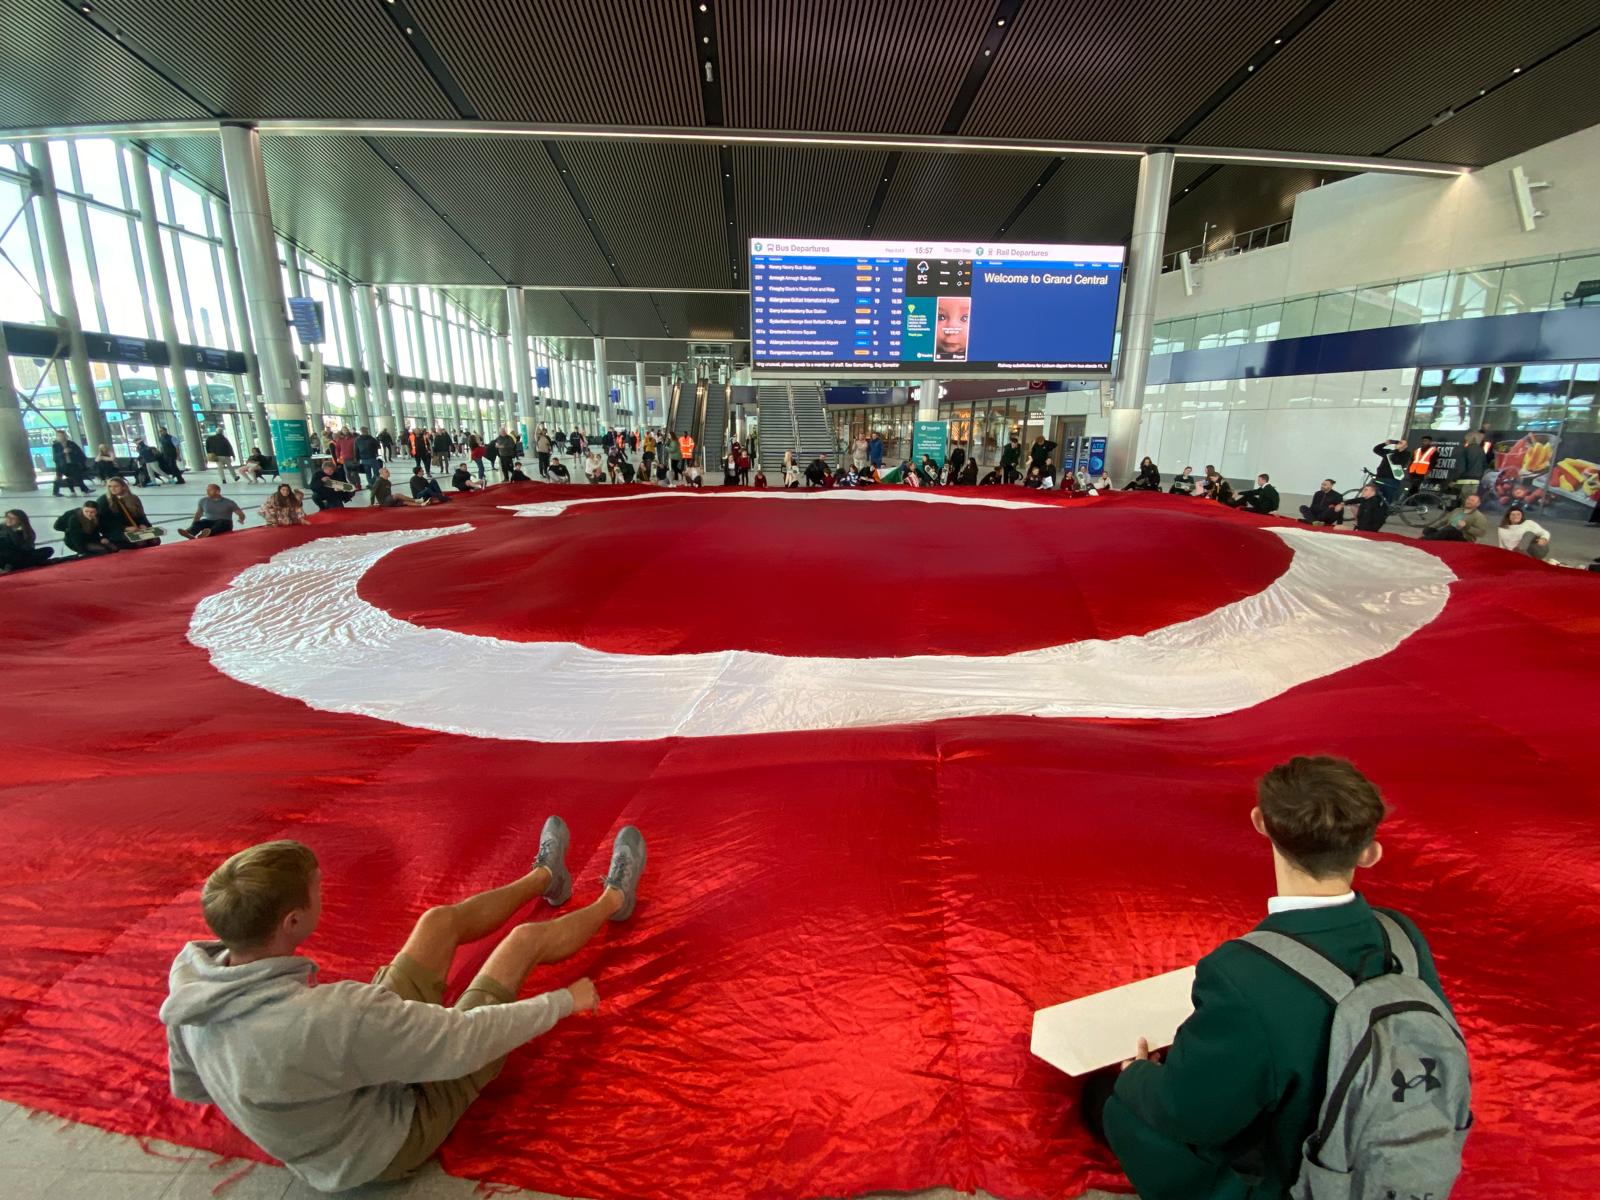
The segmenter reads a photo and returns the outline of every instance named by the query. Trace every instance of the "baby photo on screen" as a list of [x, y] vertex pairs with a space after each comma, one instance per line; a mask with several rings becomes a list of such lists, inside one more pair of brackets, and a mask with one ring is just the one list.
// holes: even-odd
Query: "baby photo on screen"
[[965, 361], [967, 357], [971, 300], [970, 296], [943, 296], [938, 299], [936, 326], [935, 361]]

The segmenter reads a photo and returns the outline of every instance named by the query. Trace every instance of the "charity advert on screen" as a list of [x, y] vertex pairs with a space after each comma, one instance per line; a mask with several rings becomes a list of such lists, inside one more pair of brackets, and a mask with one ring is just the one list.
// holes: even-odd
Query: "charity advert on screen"
[[1077, 376], [1109, 373], [1126, 251], [1119, 245], [900, 242], [751, 238], [751, 341], [753, 370], [797, 374], [868, 372], [951, 376], [1071, 374]]

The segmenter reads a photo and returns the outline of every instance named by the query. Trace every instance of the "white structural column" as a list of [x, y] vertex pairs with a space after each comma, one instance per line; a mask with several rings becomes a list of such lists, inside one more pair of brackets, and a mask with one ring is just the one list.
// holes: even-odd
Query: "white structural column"
[[495, 435], [512, 423], [508, 418], [515, 410], [519, 399], [515, 383], [511, 346], [513, 339], [509, 336], [494, 338], [497, 369], [503, 399], [495, 405], [496, 425]]
[[394, 314], [395, 304], [386, 290], [380, 302], [380, 330], [383, 336], [385, 356], [392, 370], [393, 380], [391, 399], [396, 438], [400, 437], [407, 429], [401, 363]]
[[515, 385], [515, 407], [527, 438], [531, 438], [536, 427], [533, 380], [529, 367], [528, 342], [525, 293], [520, 287], [508, 287], [507, 293], [510, 333], [510, 353]]
[[595, 431], [600, 432], [611, 427], [613, 423], [613, 409], [610, 398], [610, 378], [606, 342], [603, 337], [596, 337], [594, 341], [595, 379], [595, 394], [599, 417]]
[[633, 425], [637, 427], [643, 426], [645, 410], [646, 380], [646, 367], [644, 361], [637, 361], [635, 367], [633, 414]]
[[933, 378], [922, 380], [918, 396], [917, 420], [932, 421], [939, 419], [939, 406], [940, 380]]
[[372, 425], [372, 403], [369, 392], [369, 383], [363, 369], [362, 339], [357, 327], [352, 285], [348, 279], [341, 277], [335, 281], [341, 313], [341, 318], [347, 340], [346, 356], [354, 378], [356, 409], [356, 425], [370, 429]]
[[219, 222], [220, 241], [232, 305], [238, 323], [236, 333], [246, 359], [249, 396], [249, 409], [255, 428], [255, 445], [265, 448], [271, 447], [271, 432], [263, 401], [260, 365], [252, 333], [237, 247], [230, 218]]
[[670, 405], [670, 392], [671, 382], [670, 375], [664, 374], [658, 378], [658, 385], [659, 393], [657, 410], [654, 414], [653, 425], [666, 430], [667, 424], [668, 412]]
[[149, 159], [142, 147], [130, 146], [132, 180], [139, 209], [139, 222], [152, 300], [161, 336], [166, 345], [169, 363], [168, 370], [185, 457], [190, 471], [202, 471], [206, 464], [204, 447], [182, 358], [182, 346], [172, 299], [165, 251], [158, 222]]
[[1107, 448], [1107, 469], [1113, 480], [1122, 481], [1132, 476], [1153, 333], [1154, 315], [1170, 197], [1174, 158], [1171, 150], [1156, 150], [1145, 155], [1140, 163], [1127, 275], [1127, 292], [1119, 355], [1119, 380], [1113, 391], [1115, 400]]
[[9, 360], [3, 325], [0, 325], [0, 493], [31, 492], [35, 490], [37, 482]]
[[219, 130], [231, 221], [238, 250], [251, 331], [255, 339], [265, 405], [272, 427], [273, 448], [281, 473], [305, 475], [310, 463], [305, 455], [307, 431], [305, 402], [299, 386], [297, 360], [290, 339], [288, 318], [258, 134], [254, 127], [224, 123]]
[[360, 301], [358, 311], [361, 327], [361, 341], [372, 432], [376, 433], [386, 420], [392, 421], [392, 409], [382, 347], [375, 286], [365, 285], [358, 289]]
[[110, 444], [109, 426], [100, 410], [77, 303], [51, 159], [45, 141], [37, 140], [29, 143], [31, 164], [37, 174], [39, 227], [44, 246], [52, 287], [57, 313], [65, 321], [72, 383], [84, 435], [88, 445], [88, 457], [92, 460], [100, 444]]
[[427, 428], [430, 432], [437, 428], [437, 422], [434, 397], [431, 385], [430, 366], [419, 290], [413, 286], [411, 292], [414, 344], [418, 366], [418, 372], [422, 382], [421, 388]]

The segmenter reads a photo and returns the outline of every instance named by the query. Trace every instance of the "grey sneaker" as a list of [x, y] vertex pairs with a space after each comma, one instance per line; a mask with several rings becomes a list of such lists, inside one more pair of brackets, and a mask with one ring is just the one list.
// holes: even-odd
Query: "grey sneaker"
[[636, 903], [638, 886], [646, 862], [646, 846], [641, 832], [631, 824], [620, 831], [615, 840], [611, 865], [603, 881], [605, 886], [617, 888], [624, 896], [624, 903], [609, 919], [615, 922], [622, 921], [631, 916]]
[[552, 814], [545, 823], [541, 835], [538, 854], [534, 865], [548, 868], [551, 873], [551, 881], [544, 893], [544, 897], [550, 905], [558, 907], [569, 900], [573, 891], [573, 879], [566, 865], [565, 860], [570, 842], [570, 833], [564, 819]]

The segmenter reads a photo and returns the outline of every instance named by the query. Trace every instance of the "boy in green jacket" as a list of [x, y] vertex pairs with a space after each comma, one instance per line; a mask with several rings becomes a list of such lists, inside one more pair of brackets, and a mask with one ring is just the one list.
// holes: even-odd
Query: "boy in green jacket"
[[[1141, 1040], [1136, 1057], [1126, 1062], [1100, 1114], [1086, 1092], [1085, 1115], [1093, 1129], [1097, 1122], [1142, 1200], [1282, 1200], [1300, 1172], [1303, 1142], [1315, 1127], [1326, 1088], [1326, 1063], [1333, 1013], [1331, 1001], [1275, 960], [1244, 942], [1227, 941], [1198, 962], [1193, 990], [1194, 1012], [1179, 1029], [1163, 1062]], [[1260, 781], [1251, 824], [1271, 842], [1277, 889], [1258, 928], [1284, 933], [1317, 948], [1361, 982], [1386, 971], [1388, 952], [1383, 932], [1366, 901], [1351, 889], [1356, 868], [1373, 867], [1382, 856], [1375, 832], [1387, 809], [1376, 788], [1348, 761], [1327, 757], [1297, 757], [1269, 771]], [[1415, 945], [1423, 982], [1445, 1000], [1429, 949], [1412, 922], [1391, 912]]]

